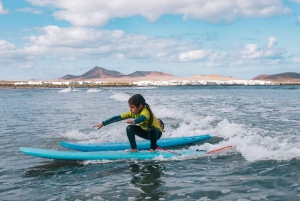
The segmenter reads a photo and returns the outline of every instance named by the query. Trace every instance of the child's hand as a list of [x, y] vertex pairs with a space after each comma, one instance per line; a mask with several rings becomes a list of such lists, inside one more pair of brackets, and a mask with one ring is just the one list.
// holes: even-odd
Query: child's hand
[[102, 123], [99, 124], [94, 124], [93, 127], [97, 127], [99, 129], [104, 126], [103, 125]]
[[130, 119], [125, 122], [132, 125], [136, 124], [135, 123], [134, 120]]

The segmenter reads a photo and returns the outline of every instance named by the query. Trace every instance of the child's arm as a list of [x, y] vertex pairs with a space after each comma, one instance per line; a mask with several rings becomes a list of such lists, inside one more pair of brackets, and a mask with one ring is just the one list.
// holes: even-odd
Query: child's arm
[[102, 127], [112, 123], [117, 122], [123, 120], [121, 117], [121, 115], [117, 115], [119, 116], [115, 116], [107, 120], [106, 120], [99, 124], [94, 124], [93, 127], [97, 127], [99, 129]]
[[135, 124], [138, 124], [146, 120], [146, 117], [143, 115], [140, 116], [134, 120]]
[[141, 115], [141, 116], [134, 120], [132, 119], [127, 120], [126, 123], [133, 125], [138, 124], [146, 120], [146, 117], [143, 115]]

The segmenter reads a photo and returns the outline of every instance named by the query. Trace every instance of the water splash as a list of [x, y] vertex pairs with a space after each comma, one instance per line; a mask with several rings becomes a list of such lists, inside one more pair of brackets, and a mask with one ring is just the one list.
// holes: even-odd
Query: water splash
[[127, 94], [120, 92], [116, 93], [114, 95], [110, 96], [110, 100], [111, 99], [121, 102], [127, 102], [131, 96]]
[[101, 91], [103, 90], [94, 89], [90, 88], [92, 89], [88, 89], [87, 92], [88, 93], [96, 93]]
[[72, 91], [74, 89], [70, 87], [68, 87], [68, 88], [60, 90], [60, 91], [57, 92], [59, 93], [67, 93]]

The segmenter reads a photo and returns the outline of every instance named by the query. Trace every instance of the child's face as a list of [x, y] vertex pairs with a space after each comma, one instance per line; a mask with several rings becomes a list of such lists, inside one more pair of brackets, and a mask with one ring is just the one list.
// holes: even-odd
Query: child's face
[[130, 104], [128, 103], [130, 110], [133, 114], [135, 114], [139, 113], [143, 106], [140, 104], [138, 107], [132, 104]]

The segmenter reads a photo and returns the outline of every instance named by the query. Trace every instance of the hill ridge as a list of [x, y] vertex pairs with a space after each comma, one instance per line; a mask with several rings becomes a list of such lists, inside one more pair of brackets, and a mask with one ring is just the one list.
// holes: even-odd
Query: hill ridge
[[83, 74], [78, 76], [69, 74], [57, 79], [68, 80], [76, 79], [80, 80], [87, 79], [106, 78], [133, 78], [140, 77], [155, 76], [164, 77], [164, 76], [171, 77], [176, 77], [171, 74], [165, 73], [157, 71], [136, 71], [133, 73], [126, 75], [117, 71], [108, 70], [102, 67], [99, 67], [97, 66], [95, 67]]
[[297, 81], [300, 80], [300, 73], [290, 72], [284, 72], [286, 73], [272, 74], [271, 75], [263, 74], [259, 75], [251, 79], [254, 80], [260, 80], [277, 81], [286, 81], [291, 80], [289, 81], [293, 80]]

